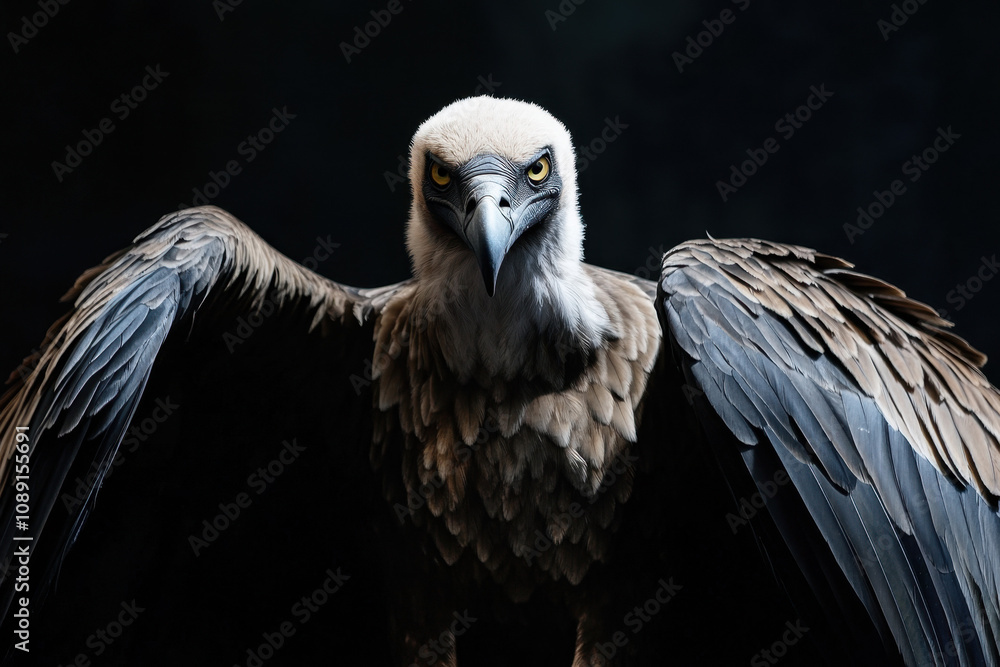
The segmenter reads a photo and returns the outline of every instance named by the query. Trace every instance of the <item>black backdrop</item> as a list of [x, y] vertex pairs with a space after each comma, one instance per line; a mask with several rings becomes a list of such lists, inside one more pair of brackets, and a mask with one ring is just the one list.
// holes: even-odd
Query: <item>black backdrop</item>
[[[484, 91], [538, 102], [566, 123], [577, 145], [593, 150], [579, 179], [589, 262], [628, 271], [642, 268], [654, 253], [694, 236], [751, 236], [807, 245], [850, 260], [948, 314], [972, 343], [992, 356], [1000, 354], [995, 332], [1000, 289], [992, 259], [1000, 250], [996, 187], [1000, 146], [994, 126], [998, 106], [997, 31], [1000, 9], [995, 2], [902, 2], [778, 3], [756, 0], [675, 3], [581, 2], [438, 3], [401, 0], [391, 15], [385, 2], [294, 3], [229, 2], [157, 3], [16, 0], [0, 6], [3, 111], [0, 228], [0, 364], [13, 369], [65, 307], [55, 301], [79, 274], [181, 203], [188, 204], [232, 160], [241, 168], [210, 201], [231, 211], [294, 260], [310, 255], [320, 236], [340, 245], [317, 269], [331, 278], [355, 285], [385, 284], [410, 275], [403, 236], [409, 188], [395, 176], [413, 131], [422, 120], [453, 99]], [[780, 148], [724, 202], [716, 185], [773, 136]], [[907, 190], [861, 235], [844, 229], [898, 178]], [[903, 164], [932, 145], [940, 130], [959, 136], [915, 182]], [[775, 122], [807, 102], [813, 87], [832, 93], [793, 134]], [[268, 126], [275, 109], [288, 114], [287, 126], [259, 151], [242, 143]], [[373, 20], [372, 12], [388, 22], [354, 52], [344, 48]], [[101, 142], [77, 163], [66, 151], [99, 134]], [[133, 109], [120, 97], [145, 82], [150, 90], [137, 91]]]
[[[807, 245], [842, 256], [938, 308], [947, 308], [963, 334], [987, 353], [1000, 353], [994, 336], [1000, 281], [988, 282], [958, 311], [948, 292], [967, 282], [1000, 247], [997, 198], [997, 5], [990, 2], [903, 4], [917, 11], [885, 40], [878, 22], [892, 17], [890, 2], [797, 3], [783, 7], [765, 0], [674, 3], [598, 2], [429, 3], [401, 0], [402, 10], [348, 63], [341, 46], [387, 5], [380, 2], [295, 3], [77, 3], [63, 4], [26, 43], [9, 33], [33, 34], [23, 23], [42, 10], [36, 2], [3, 2], [4, 41], [0, 51], [4, 96], [0, 279], [4, 316], [0, 361], [10, 368], [40, 340], [46, 326], [63, 310], [55, 300], [77, 275], [199, 190], [232, 159], [243, 169], [211, 202], [232, 211], [293, 259], [304, 257], [328, 234], [341, 246], [318, 270], [348, 284], [384, 284], [410, 274], [402, 236], [407, 213], [408, 186], [388, 187], [418, 123], [445, 104], [488, 87], [501, 95], [537, 101], [566, 123], [579, 147], [600, 137], [607, 117], [627, 125], [579, 177], [589, 261], [631, 272], [645, 263], [650, 251], [698, 236], [753, 236]], [[715, 184], [771, 136], [781, 148], [724, 203]], [[850, 241], [843, 227], [895, 179], [903, 179], [908, 190], [868, 229]], [[903, 163], [932, 144], [939, 126], [962, 135], [916, 183], [902, 172]], [[60, 183], [52, 167], [106, 117], [115, 127]], [[833, 94], [788, 140], [774, 122], [808, 101], [810, 86], [824, 86]], [[285, 107], [296, 117], [250, 163], [238, 147]], [[672, 54], [683, 51], [728, 7], [733, 21], [680, 73]], [[158, 66], [169, 74], [132, 109], [115, 100], [149, 78], [144, 68]]]

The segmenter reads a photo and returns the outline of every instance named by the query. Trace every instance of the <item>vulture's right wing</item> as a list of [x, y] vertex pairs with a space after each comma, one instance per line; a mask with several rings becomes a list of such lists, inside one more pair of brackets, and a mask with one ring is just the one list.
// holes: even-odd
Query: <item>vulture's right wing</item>
[[[315, 490], [347, 485], [366, 460], [370, 435], [365, 420], [372, 340], [371, 317], [400, 286], [361, 291], [334, 283], [281, 255], [235, 218], [215, 207], [203, 207], [168, 215], [137, 238], [133, 245], [82, 276], [68, 296], [75, 299], [75, 309], [52, 327], [40, 353], [22, 365], [32, 372], [12, 375], [13, 385], [0, 401], [0, 524], [5, 571], [0, 610], [10, 613], [19, 559], [10, 560], [14, 549], [30, 545], [30, 589], [17, 588], [16, 597], [28, 596], [33, 614], [54, 583], [89, 514], [101, 500], [104, 481], [121, 463], [122, 475], [140, 478], [135, 446], [164, 452], [144, 452], [152, 468], [132, 497], [110, 503], [110, 514], [95, 526], [109, 543], [95, 546], [80, 568], [105, 588], [104, 580], [121, 580], [117, 600], [135, 596], [140, 568], [166, 567], [171, 571], [144, 575], [169, 581], [212, 547], [213, 532], [198, 521], [246, 504], [271, 487], [282, 487], [276, 475], [294, 467], [300, 455], [312, 463], [298, 464], [299, 472], [326, 466], [328, 477], [320, 477]], [[186, 521], [192, 540], [162, 546], [156, 533]], [[88, 625], [115, 611], [95, 606], [72, 611]], [[258, 592], [268, 587], [258, 581], [230, 584]], [[131, 531], [138, 546], [115, 544]], [[317, 512], [315, 507], [290, 507], [282, 512]], [[130, 506], [147, 508], [147, 512], [122, 513]], [[70, 594], [89, 595], [69, 582]], [[121, 558], [118, 568], [98, 569]], [[160, 561], [147, 553], [160, 548]], [[83, 649], [83, 636], [71, 640]]]
[[[742, 456], [788, 546], [814, 587], [822, 588], [830, 571], [814, 565], [830, 554], [890, 644], [895, 643], [908, 665], [1000, 665], [1000, 516], [996, 507], [1000, 488], [1000, 395], [979, 370], [985, 358], [944, 328], [951, 325], [889, 284], [852, 271], [846, 262], [802, 248], [751, 240], [707, 240], [685, 243], [664, 255], [658, 302], [663, 328], [688, 379], [741, 446]], [[773, 487], [774, 470], [784, 468], [795, 489]], [[809, 538], [817, 527], [822, 540]]]

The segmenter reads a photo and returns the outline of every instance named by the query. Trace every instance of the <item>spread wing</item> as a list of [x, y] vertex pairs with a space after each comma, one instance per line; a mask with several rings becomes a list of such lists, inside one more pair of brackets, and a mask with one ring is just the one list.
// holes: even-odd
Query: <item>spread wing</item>
[[[1000, 488], [1000, 394], [980, 372], [984, 357], [946, 329], [952, 325], [893, 286], [851, 270], [849, 263], [808, 249], [753, 240], [704, 240], [682, 244], [664, 256], [657, 303], [663, 328], [686, 377], [715, 421], [732, 436], [789, 549], [815, 589], [830, 577], [818, 563], [830, 555], [889, 643], [894, 642], [907, 664], [1000, 664], [997, 646], [1000, 635], [1000, 518], [996, 506]], [[794, 489], [767, 487], [776, 467], [785, 469]], [[817, 526], [823, 540], [810, 540], [806, 523]]]
[[[75, 301], [73, 310], [50, 329], [40, 354], [25, 361], [31, 375], [12, 374], [13, 385], [0, 400], [0, 525], [6, 565], [15, 547], [31, 543], [31, 609], [36, 613], [95, 507], [110, 511], [94, 525], [106, 542], [80, 549], [80, 579], [140, 581], [139, 569], [156, 569], [157, 530], [166, 533], [171, 521], [185, 523], [174, 546], [162, 547], [162, 561], [178, 580], [208, 544], [198, 522], [240, 502], [239, 491], [250, 499], [270, 486], [281, 487], [270, 458], [292, 471], [299, 454], [313, 462], [299, 465], [297, 476], [326, 465], [327, 483], [336, 484], [338, 474], [355, 475], [349, 461], [366, 457], [371, 429], [363, 421], [372, 334], [369, 321], [398, 286], [363, 291], [333, 283], [282, 256], [238, 220], [218, 208], [202, 207], [167, 215], [125, 249], [83, 275], [67, 296]], [[133, 477], [146, 486], [102, 506], [100, 490], [119, 463], [123, 484]], [[14, 593], [14, 566], [1, 584], [3, 610], [9, 609]], [[114, 611], [96, 608], [71, 612], [90, 623]], [[88, 600], [87, 590], [68, 580], [60, 592]], [[27, 517], [18, 508], [18, 480], [30, 499]], [[130, 532], [138, 543], [128, 560], [121, 536]], [[135, 595], [136, 588], [122, 584], [118, 600]], [[283, 491], [268, 492], [266, 499], [280, 497], [293, 483], [287, 482]], [[228, 485], [227, 470], [244, 483]], [[196, 540], [190, 548], [183, 537], [188, 530]], [[258, 511], [256, 517], [241, 520], [248, 526], [266, 513]], [[170, 574], [154, 572], [152, 576], [171, 581]], [[131, 506], [144, 508], [144, 512], [124, 513]], [[205, 610], [211, 619], [221, 610]], [[108, 493], [122, 493], [120, 483]]]

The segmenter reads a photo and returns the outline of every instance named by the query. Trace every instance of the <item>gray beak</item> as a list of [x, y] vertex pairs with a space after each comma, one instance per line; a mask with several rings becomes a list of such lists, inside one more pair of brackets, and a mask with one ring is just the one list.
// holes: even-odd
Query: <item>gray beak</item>
[[[497, 290], [501, 266], [520, 237], [530, 229], [546, 220], [558, 207], [561, 182], [555, 169], [543, 183], [531, 182], [527, 171], [529, 164], [514, 164], [502, 156], [483, 153], [454, 168], [454, 181], [435, 182], [430, 173], [422, 185], [429, 213], [440, 223], [448, 227], [472, 252], [482, 275], [486, 292], [492, 298]], [[538, 155], [548, 155], [550, 149], [546, 148]], [[429, 152], [428, 160], [437, 160]], [[429, 163], [429, 172], [434, 170], [433, 164]]]
[[513, 226], [510, 203], [504, 187], [501, 183], [490, 180], [474, 185], [466, 201], [466, 214], [464, 225], [467, 243], [474, 252], [482, 274], [487, 293], [492, 297], [495, 292], [498, 274], [502, 263], [513, 240]]

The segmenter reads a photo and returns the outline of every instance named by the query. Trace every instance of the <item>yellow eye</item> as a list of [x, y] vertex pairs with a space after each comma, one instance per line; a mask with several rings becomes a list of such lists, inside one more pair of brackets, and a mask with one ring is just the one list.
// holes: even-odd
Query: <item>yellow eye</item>
[[534, 183], [541, 183], [546, 179], [550, 172], [550, 163], [548, 157], [542, 157], [528, 168], [527, 174], [529, 179]]
[[442, 187], [447, 186], [451, 180], [451, 176], [449, 170], [434, 161], [431, 168], [431, 177], [433, 181], [437, 186]]

